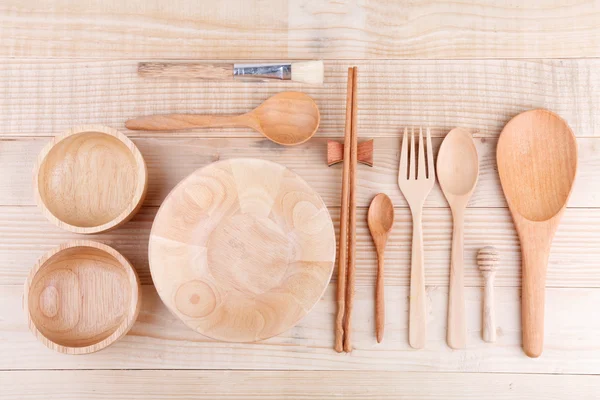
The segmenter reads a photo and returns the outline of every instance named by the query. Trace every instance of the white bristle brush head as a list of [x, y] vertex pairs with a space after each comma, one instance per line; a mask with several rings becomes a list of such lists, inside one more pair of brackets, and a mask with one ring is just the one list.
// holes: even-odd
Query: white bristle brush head
[[485, 272], [492, 272], [496, 271], [499, 259], [499, 255], [497, 250], [492, 246], [487, 246], [479, 250], [477, 257], [477, 261], [480, 271]]
[[291, 80], [295, 82], [308, 83], [306, 84], [322, 85], [324, 78], [324, 66], [323, 61], [307, 61], [305, 62], [296, 62], [291, 64]]

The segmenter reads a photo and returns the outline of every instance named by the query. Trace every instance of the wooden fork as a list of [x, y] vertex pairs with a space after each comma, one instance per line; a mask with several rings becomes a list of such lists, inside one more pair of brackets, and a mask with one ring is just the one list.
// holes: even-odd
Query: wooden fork
[[435, 174], [431, 141], [430, 130], [427, 128], [427, 172], [423, 139], [422, 128], [419, 129], [418, 160], [418, 169], [417, 167], [414, 128], [411, 129], [410, 158], [408, 148], [408, 129], [405, 128], [403, 138], [400, 158], [398, 184], [411, 209], [413, 225], [410, 292], [409, 329], [409, 343], [413, 348], [420, 349], [424, 347], [426, 339], [426, 298], [424, 276], [424, 259], [422, 225], [422, 213], [425, 200], [435, 183]]

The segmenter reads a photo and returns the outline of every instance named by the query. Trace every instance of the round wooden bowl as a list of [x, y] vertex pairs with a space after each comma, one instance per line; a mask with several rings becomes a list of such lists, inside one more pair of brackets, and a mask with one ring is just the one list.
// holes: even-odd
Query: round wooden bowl
[[48, 347], [62, 353], [71, 354], [86, 354], [100, 350], [108, 346], [126, 334], [134, 324], [140, 309], [141, 288], [137, 274], [129, 262], [119, 252], [108, 246], [94, 241], [78, 240], [60, 246], [52, 250], [41, 258], [31, 271], [25, 284], [24, 307], [30, 328], [34, 335]]
[[149, 247], [149, 262], [154, 283], [161, 298], [170, 310], [194, 330], [214, 339], [233, 342], [252, 342], [272, 337], [291, 328], [312, 309], [325, 291], [333, 270], [336, 249], [333, 223], [326, 207], [319, 195], [299, 176], [279, 164], [255, 159], [233, 159], [214, 163], [196, 171], [181, 182], [168, 196], [159, 210], [151, 231]]
[[40, 152], [34, 175], [34, 189], [37, 202], [46, 217], [57, 226], [70, 231], [83, 234], [99, 233], [115, 228], [128, 221], [141, 207], [147, 188], [147, 170], [142, 155], [132, 141], [118, 131], [105, 126], [92, 125], [74, 128], [55, 138]]

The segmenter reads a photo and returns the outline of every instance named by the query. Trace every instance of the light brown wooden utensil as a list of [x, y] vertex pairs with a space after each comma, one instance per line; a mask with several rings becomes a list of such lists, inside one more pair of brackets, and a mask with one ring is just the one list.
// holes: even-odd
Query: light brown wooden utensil
[[477, 257], [477, 263], [485, 281], [484, 291], [482, 328], [484, 341], [492, 343], [496, 341], [495, 311], [494, 310], [494, 281], [499, 258], [497, 250], [492, 246], [487, 246], [479, 250]]
[[479, 171], [479, 164], [477, 150], [471, 134], [464, 129], [456, 128], [447, 134], [438, 152], [437, 165], [437, 173], [439, 182], [443, 192], [452, 210], [453, 220], [453, 231], [451, 257], [449, 291], [447, 341], [450, 348], [461, 349], [466, 347], [467, 330], [466, 323], [464, 289], [464, 214], [469, 200], [477, 183]]
[[248, 127], [257, 131], [273, 142], [283, 145], [295, 145], [303, 143], [310, 139], [317, 131], [320, 121], [319, 109], [313, 99], [304, 93], [296, 92], [281, 92], [269, 98], [256, 108], [248, 113], [233, 116], [221, 115], [173, 114], [148, 116], [129, 120], [124, 124], [128, 129], [153, 131], [160, 130], [176, 130], [196, 128], [223, 127]]
[[61, 135], [54, 138], [40, 153], [34, 173], [34, 191], [38, 205], [48, 220], [63, 229], [82, 234], [89, 234], [107, 231], [123, 224], [133, 217], [142, 205], [147, 189], [147, 170], [143, 157], [133, 142], [117, 130], [99, 125], [88, 125], [74, 128]]
[[356, 97], [357, 89], [357, 67], [348, 68], [344, 155], [344, 161], [342, 177], [342, 193], [340, 223], [340, 235], [338, 259], [338, 283], [336, 295], [337, 303], [337, 308], [335, 324], [335, 338], [334, 349], [338, 352], [344, 351], [348, 352], [352, 351], [351, 338], [352, 325], [351, 320], [353, 307], [355, 272], [356, 222], [356, 170], [358, 158], [357, 151], [357, 101]]
[[390, 198], [386, 194], [380, 193], [375, 196], [370, 205], [368, 212], [368, 226], [375, 245], [378, 263], [376, 283], [375, 310], [376, 334], [378, 344], [383, 340], [385, 321], [384, 275], [384, 268], [385, 250], [388, 238], [394, 223], [394, 209]]
[[425, 155], [422, 128], [419, 129], [418, 160], [418, 169], [414, 133], [414, 129], [411, 130], [410, 153], [409, 161], [408, 131], [405, 127], [400, 157], [398, 184], [410, 207], [412, 215], [413, 223], [410, 292], [409, 327], [409, 343], [413, 348], [420, 349], [424, 347], [426, 340], [426, 299], [424, 265], [424, 255], [422, 225], [422, 213], [425, 200], [435, 183], [435, 172], [433, 158], [433, 148], [431, 142], [430, 130], [427, 128], [427, 170]]
[[531, 357], [538, 357], [543, 351], [545, 285], [547, 266], [552, 240], [564, 211], [575, 180], [578, 159], [576, 138], [566, 122], [556, 114], [546, 110], [539, 109], [525, 112], [514, 117], [504, 128], [500, 136], [497, 147], [497, 158], [498, 170], [503, 190], [506, 197], [521, 244], [522, 260], [522, 312], [523, 346], [525, 353]]
[[231, 159], [214, 163], [196, 171], [182, 181], [167, 197], [158, 212], [152, 227], [149, 244], [149, 263], [153, 281], [164, 304], [188, 326], [198, 332], [214, 339], [233, 342], [253, 342], [277, 335], [291, 328], [313, 308], [325, 291], [333, 270], [335, 258], [335, 232], [329, 212], [319, 195], [300, 177], [282, 165], [258, 159]]
[[127, 260], [119, 253], [110, 247], [100, 243], [86, 240], [77, 240], [57, 247], [42, 257], [32, 269], [25, 284], [24, 307], [31, 332], [46, 346], [59, 352], [69, 354], [86, 354], [100, 350], [115, 342], [127, 333], [133, 325], [139, 312], [140, 306], [141, 287], [136, 272]]

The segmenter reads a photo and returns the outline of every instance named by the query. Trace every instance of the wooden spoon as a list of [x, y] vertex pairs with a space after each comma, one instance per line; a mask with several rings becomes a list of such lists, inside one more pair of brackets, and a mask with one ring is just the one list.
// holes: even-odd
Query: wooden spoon
[[394, 210], [393, 205], [389, 197], [386, 194], [380, 193], [375, 196], [370, 205], [368, 212], [368, 225], [376, 248], [378, 264], [376, 283], [376, 309], [376, 330], [377, 342], [380, 343], [383, 339], [385, 320], [384, 280], [384, 257], [386, 244], [394, 222]]
[[124, 125], [130, 130], [172, 130], [214, 127], [249, 127], [259, 132], [267, 138], [276, 143], [283, 145], [294, 145], [303, 143], [310, 139], [316, 132], [320, 122], [320, 114], [317, 106], [313, 99], [304, 93], [296, 92], [281, 92], [269, 98], [256, 108], [248, 113], [232, 116], [184, 114], [174, 114], [147, 116], [129, 120]]
[[478, 154], [472, 136], [467, 130], [460, 128], [455, 128], [447, 134], [439, 150], [437, 162], [437, 171], [439, 183], [452, 210], [453, 218], [453, 231], [449, 291], [447, 343], [451, 348], [461, 349], [466, 347], [467, 332], [465, 314], [464, 284], [463, 239], [464, 213], [471, 195], [478, 180], [479, 168]]
[[572, 189], [577, 169], [577, 145], [575, 137], [566, 122], [557, 115], [549, 111], [539, 109], [525, 112], [514, 117], [504, 128], [500, 136], [497, 147], [497, 161], [500, 180], [520, 239], [522, 256], [522, 314], [523, 348], [526, 354], [531, 357], [537, 357], [542, 354], [543, 346], [544, 316], [544, 298], [547, 264], [552, 240]]

